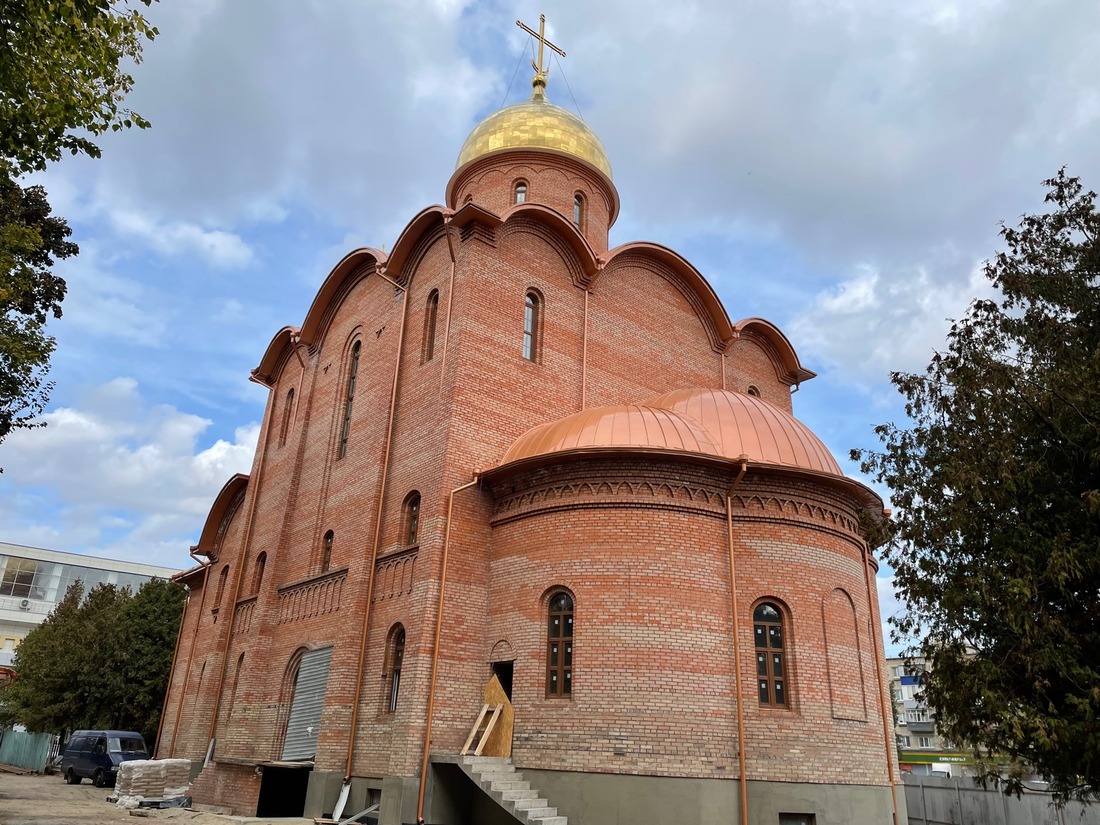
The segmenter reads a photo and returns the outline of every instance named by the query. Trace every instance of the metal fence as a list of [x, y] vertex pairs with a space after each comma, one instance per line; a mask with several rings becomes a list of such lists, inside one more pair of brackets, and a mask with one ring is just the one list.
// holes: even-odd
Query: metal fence
[[945, 778], [914, 776], [905, 776], [905, 795], [909, 825], [1100, 825], [1100, 805], [1087, 806], [1073, 801], [1060, 809], [1052, 806], [1050, 794], [1035, 790], [1026, 790], [1020, 798], [1009, 796], [992, 787], [987, 789], [968, 778]]
[[38, 733], [34, 734], [23, 731], [5, 730], [0, 732], [0, 764], [10, 765], [34, 772], [42, 772], [51, 756], [56, 754], [56, 737], [48, 733]]

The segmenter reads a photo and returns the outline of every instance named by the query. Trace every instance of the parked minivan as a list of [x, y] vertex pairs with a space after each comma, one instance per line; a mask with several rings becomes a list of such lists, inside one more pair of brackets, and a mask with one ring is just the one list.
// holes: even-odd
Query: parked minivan
[[78, 730], [73, 733], [64, 750], [60, 767], [67, 784], [79, 784], [83, 778], [90, 778], [98, 788], [115, 782], [119, 764], [124, 761], [149, 758], [144, 740], [140, 733], [129, 731], [101, 730]]

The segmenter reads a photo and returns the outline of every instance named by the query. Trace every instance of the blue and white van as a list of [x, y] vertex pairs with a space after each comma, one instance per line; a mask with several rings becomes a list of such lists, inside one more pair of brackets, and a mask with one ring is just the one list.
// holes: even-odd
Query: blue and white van
[[124, 761], [149, 758], [146, 746], [141, 734], [133, 731], [101, 730], [76, 730], [66, 745], [60, 765], [60, 769], [68, 784], [79, 784], [83, 778], [90, 778], [96, 787], [103, 787], [115, 782], [119, 765]]

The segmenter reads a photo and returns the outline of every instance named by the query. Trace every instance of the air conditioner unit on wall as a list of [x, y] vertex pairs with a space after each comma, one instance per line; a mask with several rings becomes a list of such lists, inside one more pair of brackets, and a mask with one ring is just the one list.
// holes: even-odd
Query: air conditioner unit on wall
[[19, 608], [22, 610], [29, 610], [30, 606], [30, 602], [29, 599], [23, 599], [20, 603]]

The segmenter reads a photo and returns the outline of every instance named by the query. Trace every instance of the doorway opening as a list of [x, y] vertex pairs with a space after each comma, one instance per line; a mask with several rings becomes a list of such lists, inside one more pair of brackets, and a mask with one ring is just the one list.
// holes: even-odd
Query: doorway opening
[[497, 678], [509, 701], [512, 700], [513, 675], [514, 661], [492, 662], [492, 672]]
[[300, 766], [272, 765], [264, 765], [263, 769], [257, 806], [256, 817], [302, 817], [304, 812], [309, 775], [312, 768], [312, 763]]

